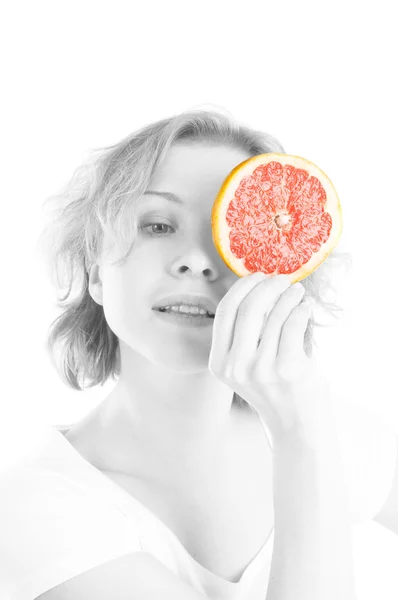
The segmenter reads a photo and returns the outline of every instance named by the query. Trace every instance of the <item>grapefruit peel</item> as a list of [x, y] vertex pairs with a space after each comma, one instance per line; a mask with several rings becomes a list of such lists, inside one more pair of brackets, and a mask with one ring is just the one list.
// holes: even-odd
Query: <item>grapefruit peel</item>
[[307, 277], [322, 263], [337, 245], [343, 227], [341, 206], [337, 193], [329, 177], [316, 165], [303, 157], [279, 153], [267, 153], [252, 157], [238, 164], [225, 178], [213, 204], [211, 215], [211, 222], [213, 242], [222, 259], [233, 272], [240, 277], [259, 271], [270, 277], [280, 274], [288, 274], [292, 284]]

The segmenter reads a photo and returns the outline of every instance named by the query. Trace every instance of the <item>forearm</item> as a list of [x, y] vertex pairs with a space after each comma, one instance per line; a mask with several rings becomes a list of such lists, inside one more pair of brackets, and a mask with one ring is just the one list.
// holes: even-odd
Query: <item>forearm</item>
[[[398, 535], [398, 461], [397, 459], [395, 469], [395, 475], [389, 495], [382, 508], [374, 518], [374, 520], [378, 522], [391, 531]], [[398, 455], [398, 436], [396, 437], [397, 451], [397, 457]]]
[[356, 600], [353, 563], [350, 534], [350, 514], [341, 460], [334, 428], [325, 416], [324, 424], [320, 425], [316, 439], [309, 445], [299, 436], [291, 436], [284, 442], [274, 444], [273, 453], [274, 534], [274, 545], [270, 576], [266, 600], [352, 600]]

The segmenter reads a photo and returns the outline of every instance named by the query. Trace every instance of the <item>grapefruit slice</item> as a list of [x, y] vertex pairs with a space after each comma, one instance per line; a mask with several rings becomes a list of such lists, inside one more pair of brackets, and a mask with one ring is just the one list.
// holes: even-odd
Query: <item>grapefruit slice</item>
[[329, 177], [313, 163], [302, 157], [278, 153], [267, 153], [252, 157], [237, 165], [224, 180], [212, 207], [211, 220], [213, 242], [221, 257], [231, 270], [241, 277], [259, 271], [271, 277], [280, 274], [289, 274], [292, 283], [303, 279], [310, 274], [323, 262], [336, 246], [342, 231], [342, 217], [340, 201]]

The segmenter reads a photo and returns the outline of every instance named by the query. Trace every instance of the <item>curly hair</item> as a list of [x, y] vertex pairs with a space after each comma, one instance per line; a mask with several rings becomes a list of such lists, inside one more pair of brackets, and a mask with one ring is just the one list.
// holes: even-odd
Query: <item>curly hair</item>
[[[119, 252], [113, 264], [120, 265], [127, 259], [134, 245], [137, 229], [134, 209], [174, 142], [191, 143], [196, 140], [212, 145], [227, 145], [245, 150], [251, 156], [271, 152], [286, 153], [281, 144], [274, 136], [238, 123], [228, 114], [211, 110], [191, 110], [147, 125], [124, 138], [114, 145], [92, 150], [58, 194], [49, 197], [44, 203], [44, 209], [48, 209], [47, 223], [39, 237], [38, 244], [49, 278], [57, 293], [57, 306], [61, 312], [50, 325], [46, 340], [46, 350], [61, 379], [71, 388], [81, 391], [85, 388], [104, 384], [110, 378], [115, 379], [121, 373], [119, 340], [107, 324], [103, 308], [92, 299], [88, 289], [90, 267], [95, 262], [101, 262], [111, 249], [117, 247]], [[326, 299], [327, 293], [333, 291], [331, 269], [337, 266], [351, 266], [351, 254], [332, 252], [320, 266], [301, 282], [305, 289], [305, 295], [314, 297], [315, 302], [333, 316], [343, 309]], [[314, 326], [323, 326], [311, 316], [304, 337], [304, 349], [308, 357], [312, 355]], [[239, 406], [247, 405], [244, 399], [234, 393], [233, 401]], [[105, 248], [104, 239], [110, 240], [109, 248]]]

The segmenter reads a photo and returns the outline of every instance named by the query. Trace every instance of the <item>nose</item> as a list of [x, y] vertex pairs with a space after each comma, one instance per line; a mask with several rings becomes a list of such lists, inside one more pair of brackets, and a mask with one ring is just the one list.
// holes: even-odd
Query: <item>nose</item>
[[209, 260], [192, 257], [189, 259], [187, 259], [176, 264], [174, 270], [176, 276], [181, 276], [183, 273], [186, 277], [188, 275], [194, 278], [204, 277], [209, 281], [215, 281], [220, 275], [220, 269], [213, 263], [209, 265]]
[[228, 267], [218, 252], [213, 241], [211, 228], [207, 227], [200, 235], [201, 240], [192, 235], [189, 241], [181, 251], [176, 255], [172, 264], [172, 271], [175, 276], [188, 275], [195, 278], [204, 277], [210, 282], [227, 277], [237, 278], [236, 274]]

